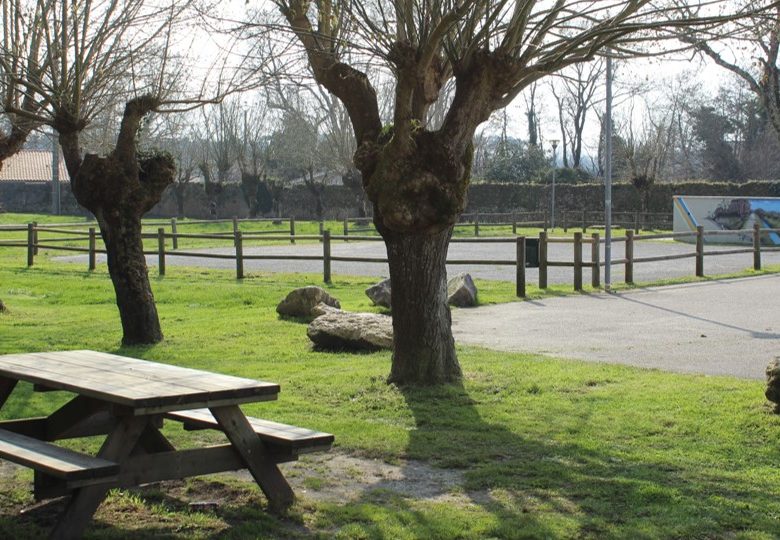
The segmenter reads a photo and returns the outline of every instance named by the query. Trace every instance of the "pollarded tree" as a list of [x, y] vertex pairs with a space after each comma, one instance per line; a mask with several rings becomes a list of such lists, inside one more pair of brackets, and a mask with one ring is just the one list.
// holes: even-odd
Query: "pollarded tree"
[[[589, 60], [608, 47], [628, 54], [631, 44], [668, 37], [676, 27], [721, 23], [731, 1], [700, 1], [704, 14], [685, 19], [679, 9], [693, 2], [634, 0], [619, 2], [568, 0], [511, 2], [507, 0], [462, 0], [422, 1], [274, 0], [302, 47], [316, 80], [344, 103], [350, 117], [357, 142], [355, 162], [362, 175], [367, 194], [374, 207], [374, 221], [386, 244], [393, 291], [394, 350], [389, 382], [431, 384], [458, 380], [462, 377], [452, 337], [450, 312], [446, 302], [446, 255], [454, 224], [465, 207], [473, 154], [472, 142], [476, 129], [496, 110], [507, 106], [526, 86], [570, 65]], [[369, 62], [380, 60], [395, 83], [393, 125], [382, 126], [376, 89], [367, 75]], [[443, 84], [454, 78], [456, 92], [440, 127], [431, 130], [426, 123], [427, 111], [439, 98]], [[770, 5], [768, 1], [754, 2], [754, 7]], [[706, 13], [718, 14], [713, 18], [703, 18]]]
[[[26, 56], [15, 62], [14, 80], [29, 93], [37, 92], [43, 105], [36, 113], [14, 108], [11, 112], [53, 128], [57, 131], [76, 200], [95, 215], [106, 247], [108, 264], [122, 324], [124, 344], [146, 344], [161, 341], [162, 333], [143, 254], [140, 218], [160, 200], [164, 189], [173, 181], [175, 166], [173, 158], [167, 153], [140, 151], [139, 140], [143, 124], [150, 114], [192, 105], [192, 100], [178, 101], [171, 99], [182, 75], [182, 64], [175, 59], [169, 48], [175, 27], [188, 1], [170, 2], [163, 5], [154, 1], [118, 2], [111, 0], [30, 0], [25, 4], [41, 11], [42, 47], [48, 54], [30, 70]], [[84, 153], [82, 149], [84, 131], [100, 114], [125, 101], [115, 144], [106, 155]], [[6, 33], [10, 23], [4, 19]]]

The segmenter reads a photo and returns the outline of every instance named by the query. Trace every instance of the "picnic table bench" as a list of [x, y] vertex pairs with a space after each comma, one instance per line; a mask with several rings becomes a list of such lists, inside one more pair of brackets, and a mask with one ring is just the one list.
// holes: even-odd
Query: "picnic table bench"
[[[294, 493], [276, 464], [297, 459], [303, 453], [330, 450], [334, 435], [245, 416], [239, 404], [276, 399], [279, 389], [277, 384], [229, 376], [91, 351], [68, 351], [0, 356], [0, 408], [4, 405], [19, 381], [31, 382], [40, 391], [66, 390], [77, 395], [48, 416], [0, 421], [0, 458], [34, 469], [34, 498], [39, 499], [68, 495], [69, 499], [51, 534], [51, 538], [79, 538], [109, 489], [239, 469], [248, 469], [268, 499], [272, 509], [281, 510], [293, 503]], [[177, 449], [161, 432], [164, 420], [180, 422], [185, 429], [211, 429], [224, 432], [227, 443], [197, 448]], [[105, 439], [96, 457], [55, 445], [54, 441], [105, 434]]]

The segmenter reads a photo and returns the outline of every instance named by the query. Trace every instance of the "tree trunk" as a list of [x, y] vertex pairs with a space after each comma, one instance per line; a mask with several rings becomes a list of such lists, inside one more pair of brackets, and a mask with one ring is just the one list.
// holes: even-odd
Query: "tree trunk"
[[62, 121], [58, 128], [60, 141], [71, 178], [71, 189], [76, 200], [96, 216], [106, 248], [109, 272], [114, 286], [123, 329], [123, 345], [157, 344], [163, 337], [148, 276], [141, 235], [141, 217], [159, 202], [165, 189], [175, 180], [176, 170], [174, 160], [169, 154], [149, 152], [139, 155], [136, 145], [142, 119], [157, 107], [158, 100], [148, 95], [130, 100], [126, 105], [115, 149], [107, 156], [87, 155], [81, 158], [79, 144], [79, 128]]
[[458, 381], [461, 377], [461, 370], [457, 359], [451, 327], [451, 317], [447, 299], [446, 257], [453, 226], [435, 234], [399, 233], [384, 231], [383, 235], [387, 248], [392, 288], [392, 306], [394, 341], [392, 368], [387, 382], [399, 384], [438, 384]]
[[155, 303], [148, 276], [148, 272], [144, 255], [141, 233], [141, 217], [135, 208], [124, 207], [108, 218], [104, 215], [98, 216], [99, 227], [106, 247], [109, 273], [114, 287], [123, 330], [122, 345], [151, 344], [160, 342], [163, 338]]

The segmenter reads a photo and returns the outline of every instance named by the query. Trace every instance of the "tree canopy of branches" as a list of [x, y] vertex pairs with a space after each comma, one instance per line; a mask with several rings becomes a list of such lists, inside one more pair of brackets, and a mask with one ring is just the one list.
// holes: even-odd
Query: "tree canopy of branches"
[[[776, 5], [772, 11], [758, 13], [750, 17], [733, 22], [729, 30], [731, 48], [717, 43], [719, 35], [705, 30], [688, 29], [683, 35], [682, 39], [692, 44], [700, 51], [708, 56], [717, 64], [738, 76], [760, 100], [777, 135], [780, 139], [780, 67], [778, 63], [780, 50], [780, 5]], [[747, 58], [740, 59], [746, 55], [738, 53], [739, 49], [747, 49]]]
[[[450, 313], [446, 303], [446, 278], [445, 259], [452, 228], [465, 205], [473, 153], [472, 140], [477, 128], [493, 111], [506, 106], [527, 86], [570, 65], [590, 60], [607, 47], [629, 55], [634, 44], [670, 37], [678, 27], [715, 24], [734, 14], [728, 1], [687, 2], [638, 0], [619, 2], [572, 0], [510, 2], [506, 0], [445, 0], [440, 2], [404, 1], [274, 0], [289, 27], [302, 46], [315, 79], [343, 102], [351, 120], [357, 143], [355, 162], [374, 210], [375, 223], [387, 246], [393, 292], [394, 348], [390, 382], [432, 384], [461, 379], [450, 326]], [[382, 126], [377, 92], [368, 75], [367, 63], [379, 59], [394, 82], [392, 125]], [[428, 109], [439, 100], [443, 85], [454, 79], [455, 92], [440, 127], [427, 125]], [[686, 10], [697, 3], [700, 12], [689, 17]], [[770, 2], [753, 2], [753, 8], [766, 7]]]

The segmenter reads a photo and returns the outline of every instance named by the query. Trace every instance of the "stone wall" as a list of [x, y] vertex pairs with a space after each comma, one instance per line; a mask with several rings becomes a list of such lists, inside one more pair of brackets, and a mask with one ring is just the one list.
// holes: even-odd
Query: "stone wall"
[[[547, 184], [472, 184], [469, 191], [467, 212], [485, 212], [539, 211], [549, 207], [551, 189]], [[718, 182], [695, 182], [653, 185], [649, 195], [647, 212], [672, 213], [672, 195], [759, 196], [780, 196], [780, 181], [752, 181], [741, 184]], [[51, 188], [49, 183], [23, 183], [1, 182], [0, 187], [0, 204], [6, 212], [35, 213], [49, 213], [51, 208]], [[556, 210], [561, 212], [574, 210], [603, 211], [604, 187], [599, 184], [557, 184], [556, 189]], [[348, 189], [342, 186], [327, 186], [323, 195], [326, 219], [338, 219], [359, 216], [360, 203]], [[315, 219], [315, 198], [305, 186], [295, 186], [284, 190], [281, 197], [279, 212], [283, 217], [294, 216], [298, 219]], [[248, 217], [248, 209], [239, 185], [229, 185], [215, 198], [218, 218]], [[210, 203], [201, 183], [186, 186], [184, 193], [184, 216], [199, 219], [211, 218]], [[615, 212], [637, 211], [641, 209], [640, 195], [631, 184], [619, 183], [613, 186], [613, 208]], [[173, 186], [165, 192], [161, 202], [149, 213], [148, 217], [171, 217], [179, 215], [177, 202]], [[69, 184], [62, 184], [62, 207], [65, 214], [86, 215], [86, 211], [79, 206], [70, 192]]]

